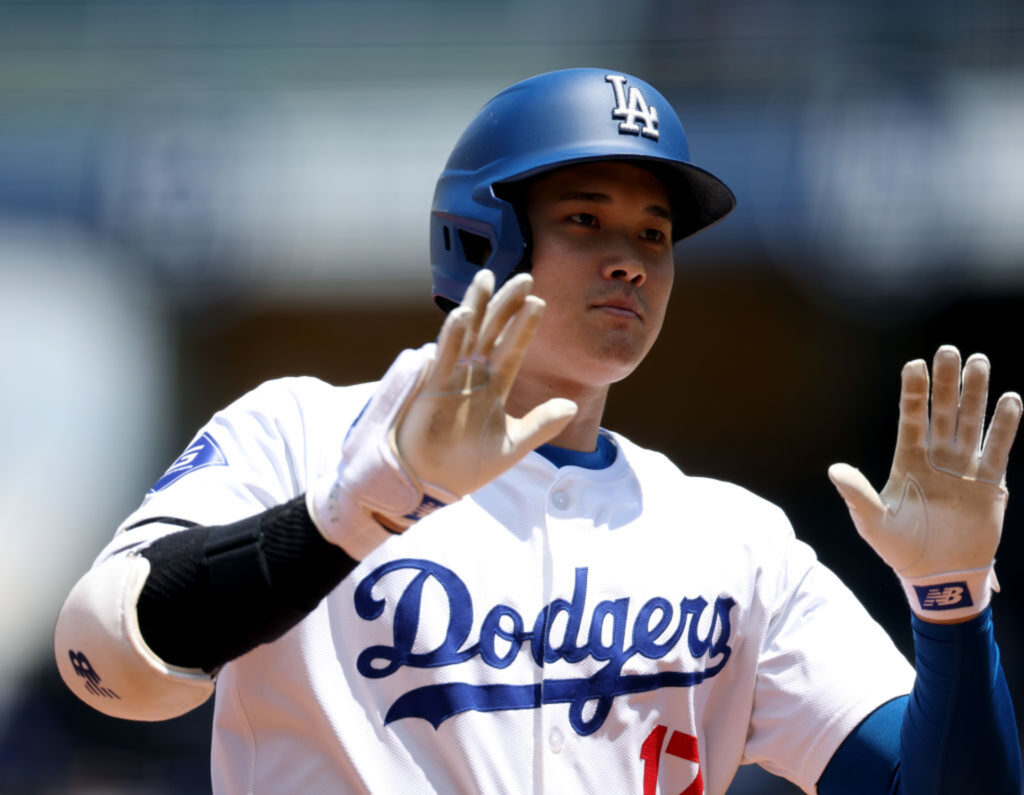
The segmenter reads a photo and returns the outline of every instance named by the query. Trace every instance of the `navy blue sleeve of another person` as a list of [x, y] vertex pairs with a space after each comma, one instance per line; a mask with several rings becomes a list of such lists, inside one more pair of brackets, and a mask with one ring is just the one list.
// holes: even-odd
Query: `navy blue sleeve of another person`
[[1013, 707], [994, 637], [991, 607], [975, 618], [961, 624], [937, 625], [913, 617], [916, 681], [911, 694], [881, 705], [848, 736], [830, 761], [818, 783], [818, 795], [862, 795], [866, 793], [886, 793], [904, 795], [956, 793], [974, 793], [1020, 795], [1022, 788], [1022, 760]]

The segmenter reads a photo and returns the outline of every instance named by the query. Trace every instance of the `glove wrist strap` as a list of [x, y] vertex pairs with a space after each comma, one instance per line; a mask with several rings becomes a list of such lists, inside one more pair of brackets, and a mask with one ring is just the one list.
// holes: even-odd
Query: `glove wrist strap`
[[[325, 539], [341, 548], [356, 561], [361, 560], [394, 534], [398, 534], [429, 513], [454, 501], [457, 497], [432, 484], [423, 485], [438, 496], [423, 491], [419, 504], [406, 514], [396, 514], [366, 505], [349, 490], [340, 478], [330, 475], [314, 481], [306, 493], [307, 510], [314, 524]], [[387, 524], [382, 524], [380, 519], [385, 519]]]
[[306, 494], [307, 509], [314, 524], [326, 540], [340, 547], [355, 560], [360, 561], [394, 534], [386, 529], [371, 516], [338, 479], [331, 475], [313, 482]]
[[999, 589], [992, 562], [989, 566], [976, 569], [948, 572], [912, 578], [900, 578], [907, 598], [914, 613], [922, 619], [937, 621], [961, 620], [977, 615], [987, 607], [991, 598], [991, 592]]

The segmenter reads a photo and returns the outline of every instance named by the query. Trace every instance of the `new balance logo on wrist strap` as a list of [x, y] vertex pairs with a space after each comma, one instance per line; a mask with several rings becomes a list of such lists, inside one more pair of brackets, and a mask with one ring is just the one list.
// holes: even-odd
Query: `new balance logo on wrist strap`
[[958, 581], [924, 586], [914, 585], [920, 607], [925, 610], [946, 610], [974, 606], [966, 581]]
[[411, 512], [404, 515], [404, 518], [414, 521], [421, 519], [441, 507], [445, 507], [447, 503], [438, 500], [428, 495], [424, 494], [423, 499], [419, 506]]

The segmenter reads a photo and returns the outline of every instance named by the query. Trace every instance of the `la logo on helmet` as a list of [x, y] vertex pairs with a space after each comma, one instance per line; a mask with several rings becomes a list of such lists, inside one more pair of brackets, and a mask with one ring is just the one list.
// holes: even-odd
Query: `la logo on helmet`
[[[619, 132], [628, 134], [641, 135], [658, 141], [659, 133], [657, 129], [658, 119], [656, 108], [648, 105], [639, 89], [634, 86], [628, 87], [628, 99], [626, 91], [626, 77], [619, 75], [605, 75], [605, 81], [612, 84], [617, 105], [612, 109], [612, 119], [624, 119], [618, 126]], [[636, 123], [638, 118], [644, 122], [642, 127]]]

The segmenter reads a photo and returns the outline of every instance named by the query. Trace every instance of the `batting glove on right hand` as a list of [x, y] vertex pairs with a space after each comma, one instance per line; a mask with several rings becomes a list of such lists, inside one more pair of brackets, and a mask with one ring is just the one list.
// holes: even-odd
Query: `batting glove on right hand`
[[998, 589], [993, 568], [1008, 494], [1004, 484], [1009, 452], [1022, 414], [1021, 399], [1016, 393], [1005, 393], [997, 403], [987, 434], [982, 441], [989, 377], [989, 360], [979, 353], [970, 357], [964, 367], [961, 387], [959, 351], [951, 346], [942, 346], [934, 357], [930, 423], [928, 409], [929, 381], [926, 363], [919, 359], [904, 365], [896, 450], [889, 479], [879, 495], [860, 472], [847, 464], [834, 464], [828, 474], [846, 502], [858, 532], [898, 574], [913, 611], [923, 619], [939, 622], [964, 620], [981, 612], [989, 603], [991, 589]]
[[389, 537], [382, 524], [397, 533], [439, 507], [455, 501], [499, 476], [534, 448], [556, 436], [576, 414], [576, 404], [566, 399], [551, 399], [518, 419], [505, 412], [505, 403], [545, 304], [530, 293], [533, 278], [525, 274], [513, 278], [491, 299], [495, 279], [490, 271], [480, 270], [468, 289], [462, 304], [447, 316], [437, 344], [402, 353], [390, 368], [345, 441], [337, 474], [318, 480], [307, 490], [307, 510], [321, 533], [359, 561]]

